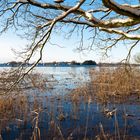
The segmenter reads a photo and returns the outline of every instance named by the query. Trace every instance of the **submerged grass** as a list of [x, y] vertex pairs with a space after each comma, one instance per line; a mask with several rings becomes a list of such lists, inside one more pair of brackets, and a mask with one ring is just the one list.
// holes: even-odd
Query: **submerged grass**
[[[51, 140], [90, 140], [121, 140], [134, 139], [134, 137], [129, 136], [129, 128], [133, 127], [126, 124], [124, 128], [120, 128], [120, 124], [117, 116], [119, 113], [117, 108], [110, 107], [102, 105], [98, 107], [97, 103], [106, 103], [115, 102], [119, 103], [128, 100], [128, 97], [135, 97], [139, 98], [140, 94], [140, 72], [138, 68], [134, 68], [129, 71], [122, 67], [117, 68], [113, 69], [100, 68], [99, 70], [90, 70], [90, 82], [85, 85], [84, 87], [80, 87], [72, 91], [69, 95], [63, 96], [50, 96], [52, 97], [44, 96], [38, 96], [33, 93], [29, 96], [28, 94], [21, 94], [21, 92], [18, 94], [13, 94], [16, 96], [9, 96], [6, 99], [5, 96], [0, 96], [0, 140], [3, 140], [5, 132], [8, 136], [8, 134], [14, 133], [13, 126], [15, 126], [20, 135], [14, 138], [10, 137], [11, 139], [22, 140], [26, 139], [37, 140], [42, 140], [46, 139]], [[35, 82], [35, 77], [30, 76], [30, 80], [33, 84], [35, 88], [39, 85], [44, 88], [41, 82]], [[126, 123], [127, 117], [131, 116], [126, 112], [121, 113], [126, 116], [124, 120], [124, 123]], [[4, 140], [11, 140], [6, 137]], [[97, 109], [94, 108], [96, 103]], [[42, 82], [46, 84], [46, 80]], [[109, 123], [112, 125], [108, 127]], [[119, 121], [122, 123], [123, 121]]]

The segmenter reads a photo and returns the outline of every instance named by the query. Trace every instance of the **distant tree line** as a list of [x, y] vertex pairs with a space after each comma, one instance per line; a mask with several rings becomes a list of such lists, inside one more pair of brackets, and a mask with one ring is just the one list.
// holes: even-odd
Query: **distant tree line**
[[[96, 63], [95, 61], [91, 60], [87, 60], [83, 62], [82, 63], [74, 61], [68, 62], [55, 62], [54, 60], [54, 62], [38, 63], [37, 67], [38, 65], [38, 67], [41, 66], [39, 67], [44, 66], [92, 66], [107, 67], [122, 66], [126, 65], [130, 65], [128, 62], [128, 64], [126, 63], [100, 63], [102, 62]], [[26, 66], [30, 66], [34, 64], [32, 63], [25, 63], [13, 61], [6, 63], [1, 63], [0, 66], [11, 67], [13, 67], [24, 66], [22, 67]], [[140, 64], [131, 64], [132, 67], [133, 66], [140, 66]]]
[[[39, 62], [37, 66], [76, 66], [91, 65], [96, 65], [98, 64], [94, 61], [90, 60], [87, 60], [82, 63], [74, 61], [68, 62], [52, 62], [40, 63]], [[25, 63], [13, 61], [10, 62], [1, 64], [1, 66], [9, 66], [13, 67], [22, 66], [29, 66], [33, 64], [31, 63]]]

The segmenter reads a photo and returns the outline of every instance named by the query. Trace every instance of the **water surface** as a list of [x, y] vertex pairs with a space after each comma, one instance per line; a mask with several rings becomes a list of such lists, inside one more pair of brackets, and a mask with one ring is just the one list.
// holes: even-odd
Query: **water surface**
[[[50, 89], [42, 93], [38, 90], [33, 90], [28, 99], [28, 103], [24, 105], [28, 107], [26, 119], [25, 120], [24, 115], [21, 115], [22, 113], [18, 116], [18, 115], [8, 121], [7, 125], [1, 131], [1, 135], [3, 140], [15, 140], [19, 139], [24, 140], [33, 138], [34, 131], [35, 125], [36, 120], [34, 119], [37, 115], [32, 111], [36, 110], [38, 113], [38, 126], [42, 140], [49, 139], [68, 139], [80, 140], [85, 137], [90, 139], [94, 139], [98, 137], [98, 135], [102, 135], [102, 127], [105, 134], [108, 135], [114, 139], [135, 139], [133, 138], [140, 139], [140, 107], [139, 103], [131, 102], [116, 104], [110, 103], [106, 104], [102, 104], [95, 101], [90, 103], [81, 100], [78, 102], [74, 102], [70, 99], [65, 97], [65, 95], [70, 94], [72, 90], [76, 88], [81, 87], [90, 82], [89, 69], [96, 69], [96, 67], [37, 67], [34, 72], [38, 72], [42, 74], [49, 80], [46, 84]], [[117, 109], [116, 114], [111, 117], [106, 116], [104, 112], [104, 107], [110, 110]], [[4, 121], [0, 120], [0, 124], [3, 125]], [[17, 119], [23, 120], [20, 123]], [[64, 117], [60, 118], [63, 113]], [[38, 137], [35, 138], [39, 139]]]

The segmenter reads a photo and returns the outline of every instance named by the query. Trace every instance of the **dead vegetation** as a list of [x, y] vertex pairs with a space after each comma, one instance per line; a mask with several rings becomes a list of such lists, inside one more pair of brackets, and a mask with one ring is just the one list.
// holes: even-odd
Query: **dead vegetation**
[[46, 90], [46, 86], [47, 78], [44, 78], [42, 74], [36, 73], [31, 73], [27, 74], [22, 78], [24, 79], [19, 80], [19, 79], [23, 73], [21, 73], [15, 70], [14, 71], [12, 70], [9, 70], [5, 71], [1, 71], [0, 74], [0, 95], [6, 96], [10, 94], [13, 96], [13, 95], [18, 94], [20, 93], [18, 92], [23, 92], [28, 89], [31, 89], [36, 88], [42, 91], [45, 90]]
[[[122, 67], [116, 68], [101, 68], [97, 70], [91, 70], [90, 73], [91, 81], [84, 86], [85, 87], [80, 87], [76, 89], [70, 94], [66, 97], [61, 98], [61, 96], [52, 97], [48, 98], [47, 96], [41, 97], [37, 96], [33, 94], [29, 99], [27, 94], [21, 94], [19, 93], [12, 97], [6, 98], [4, 96], [0, 96], [0, 136], [2, 135], [1, 130], [5, 130], [7, 133], [12, 131], [10, 125], [13, 121], [15, 126], [19, 128], [25, 127], [24, 132], [27, 126], [30, 122], [32, 125], [31, 132], [29, 137], [33, 140], [36, 139], [40, 140], [44, 137], [54, 139], [61, 139], [65, 140], [74, 139], [75, 135], [82, 139], [88, 139], [89, 132], [89, 128], [91, 119], [95, 115], [94, 109], [93, 111], [91, 107], [96, 99], [102, 103], [113, 101], [123, 101], [128, 99], [128, 97], [136, 96], [139, 97], [140, 93], [140, 84], [139, 77], [140, 79], [139, 69], [135, 68], [132, 68], [131, 71], [127, 69]], [[108, 119], [117, 118], [114, 121], [116, 132], [115, 136], [106, 131], [106, 126], [100, 123], [99, 125], [93, 126], [94, 130], [100, 135], [96, 135], [93, 139], [103, 140], [110, 139], [119, 139], [123, 137], [120, 130], [118, 126], [117, 117], [118, 112], [116, 108], [114, 109], [107, 110], [108, 108], [102, 114]], [[80, 121], [80, 117], [82, 111], [87, 113], [83, 118], [84, 127], [74, 126], [77, 128], [68, 129], [69, 132], [65, 131], [62, 124], [65, 122], [71, 121], [77, 123]], [[29, 76], [28, 83], [30, 79], [30, 85], [28, 84], [29, 87], [36, 87], [40, 84], [41, 76], [34, 74], [29, 74], [27, 79]], [[45, 122], [48, 127], [45, 131], [46, 136], [42, 136], [43, 132], [42, 131], [41, 123], [45, 123], [42, 120], [42, 114], [46, 115], [47, 121]], [[7, 82], [12, 83], [12, 79], [17, 76], [13, 76], [10, 80], [7, 78]], [[82, 138], [78, 136], [82, 133], [83, 134]], [[69, 111], [67, 107], [71, 104]], [[84, 105], [81, 109], [81, 102]], [[64, 106], [64, 101], [68, 105]], [[22, 134], [21, 133], [21, 138], [18, 139], [23, 139]], [[48, 81], [45, 78], [43, 82]], [[127, 136], [123, 135], [126, 137], [123, 139], [127, 139]], [[65, 135], [65, 132], [69, 134]], [[25, 83], [24, 88], [27, 83]], [[3, 73], [1, 77], [4, 75]]]
[[[138, 96], [139, 98], [140, 94], [140, 72], [139, 74], [140, 70], [137, 68], [130, 68], [122, 67], [118, 67], [116, 68], [102, 68], [98, 71], [91, 71], [92, 81], [91, 80], [93, 90], [96, 95], [97, 98], [102, 101], [108, 101], [113, 99], [115, 101], [119, 101], [117, 100], [123, 101], [128, 99], [128, 97]], [[93, 77], [94, 75], [94, 79]]]
[[126, 101], [129, 99], [133, 100], [137, 99], [138, 101], [140, 94], [140, 72], [139, 68], [133, 67], [134, 68], [122, 67], [115, 67], [117, 68], [112, 67], [110, 68], [106, 67], [106, 68], [101, 67], [97, 70], [90, 70], [90, 76], [91, 80], [86, 86], [75, 89], [72, 92], [69, 96], [70, 96], [72, 101], [77, 102], [81, 100], [87, 102], [89, 99], [90, 98], [93, 100], [97, 100], [103, 103], [106, 102], [121, 102]]

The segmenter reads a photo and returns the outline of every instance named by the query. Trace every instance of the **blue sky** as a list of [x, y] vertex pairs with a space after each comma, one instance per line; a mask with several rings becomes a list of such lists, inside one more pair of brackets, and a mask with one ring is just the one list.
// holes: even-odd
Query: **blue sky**
[[[50, 41], [53, 43], [58, 44], [62, 47], [60, 47], [56, 45], [46, 45], [43, 54], [43, 62], [63, 61], [70, 61], [74, 60], [77, 61], [82, 62], [86, 60], [94, 60], [97, 62], [118, 62], [125, 58], [128, 51], [127, 45], [125, 46], [124, 44], [120, 44], [116, 47], [115, 47], [110, 51], [109, 52], [109, 57], [103, 57], [102, 52], [100, 49], [96, 49], [93, 51], [78, 52], [75, 50], [77, 47], [77, 41], [79, 38], [75, 35], [70, 39], [69, 40], [64, 38], [65, 37], [61, 34], [56, 34], [52, 40]], [[13, 49], [17, 51], [22, 51], [28, 43], [26, 39], [23, 39], [17, 36], [15, 32], [13, 30], [9, 30], [9, 31], [0, 36], [0, 45], [1, 49], [0, 54], [0, 62], [7, 62], [17, 60], [15, 61], [20, 61], [20, 59], [14, 54]], [[139, 47], [136, 47], [132, 52], [132, 58], [138, 52], [140, 52], [140, 51]], [[37, 57], [38, 56], [33, 56], [35, 57], [31, 60], [34, 61]], [[86, 46], [86, 41], [85, 44]]]
[[[125, 46], [122, 44], [119, 45], [115, 48], [110, 51], [109, 56], [108, 58], [102, 56], [102, 53], [100, 49], [97, 49], [93, 51], [89, 51], [78, 53], [80, 52], [75, 51], [77, 44], [76, 45], [77, 40], [72, 38], [73, 39], [68, 40], [63, 38], [63, 36], [57, 35], [56, 35], [54, 39], [51, 41], [61, 45], [61, 47], [59, 47], [55, 45], [49, 45], [45, 46], [45, 49], [43, 53], [43, 62], [64, 61], [71, 61], [73, 60], [82, 62], [85, 60], [94, 60], [98, 62], [118, 62], [125, 58], [128, 51], [127, 46]], [[0, 36], [0, 45], [1, 49], [0, 54], [0, 62], [5, 62], [14, 61], [12, 60], [20, 61], [20, 59], [14, 54], [12, 50], [21, 51], [25, 47], [28, 42], [24, 39], [22, 39], [15, 34], [15, 32], [10, 31]], [[132, 53], [132, 56], [138, 52], [140, 51], [139, 47], [138, 47], [134, 49]], [[36, 59], [36, 55], [32, 60], [33, 61]]]
[[[125, 58], [128, 52], [128, 50], [127, 45], [121, 44], [120, 44], [115, 48], [114, 48], [108, 53], [109, 55], [109, 57], [103, 57], [102, 52], [100, 49], [94, 49], [94, 51], [89, 51], [78, 53], [80, 52], [75, 51], [75, 50], [77, 47], [77, 41], [81, 38], [75, 35], [74, 34], [70, 40], [65, 39], [63, 34], [60, 34], [60, 33], [52, 37], [51, 43], [59, 44], [63, 47], [59, 47], [55, 45], [54, 46], [50, 45], [49, 44], [45, 46], [45, 49], [43, 53], [43, 62], [62, 61], [70, 61], [74, 60], [77, 61], [82, 62], [86, 60], [94, 60], [97, 62], [118, 62]], [[0, 37], [0, 45], [1, 49], [0, 54], [0, 62], [5, 62], [14, 61], [12, 60], [20, 61], [20, 59], [13, 53], [12, 49], [13, 49], [17, 51], [22, 51], [23, 48], [28, 44], [27, 40], [23, 39], [22, 39], [16, 35], [16, 33], [12, 30], [10, 30], [1, 36]], [[132, 58], [138, 52], [140, 52], [139, 46], [132, 51]], [[88, 44], [85, 40], [84, 44], [85, 46]], [[86, 31], [85, 36], [88, 37], [88, 32], [87, 33]], [[32, 60], [33, 62], [36, 58], [36, 56], [35, 55], [34, 58]], [[66, 26], [64, 29], [66, 30]], [[134, 0], [130, 1], [132, 2]]]
[[[54, 45], [49, 45], [45, 46], [45, 48], [43, 54], [43, 60], [44, 62], [60, 61], [70, 61], [74, 60], [79, 61], [81, 62], [85, 60], [90, 59], [94, 60], [97, 59], [96, 53], [92, 52], [84, 53], [83, 52], [79, 53], [75, 51], [77, 45], [75, 43], [73, 39], [69, 40], [67, 40], [62, 37], [60, 37], [56, 36], [53, 40], [56, 44], [57, 43], [61, 45], [61, 47]], [[26, 40], [22, 39], [16, 35], [15, 34], [14, 32], [10, 32], [10, 31], [4, 34], [5, 35], [0, 36], [0, 44], [1, 48], [0, 55], [0, 62], [6, 62], [15, 60], [20, 61], [20, 59], [14, 54], [13, 49], [17, 51], [22, 51], [22, 49], [26, 46], [27, 42]], [[36, 59], [36, 57], [33, 58]], [[33, 59], [32, 61], [34, 61]]]

